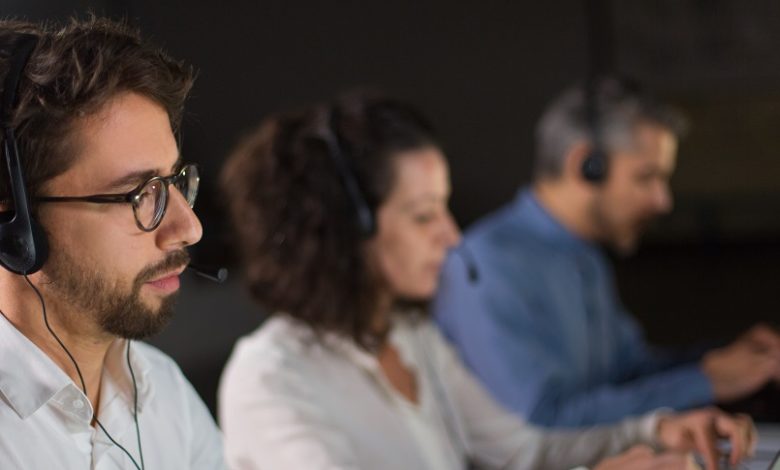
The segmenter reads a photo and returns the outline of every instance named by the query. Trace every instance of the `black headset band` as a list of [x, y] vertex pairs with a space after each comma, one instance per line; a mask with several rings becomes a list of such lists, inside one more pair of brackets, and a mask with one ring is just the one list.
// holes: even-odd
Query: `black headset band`
[[345, 145], [338, 130], [341, 116], [336, 106], [331, 106], [328, 111], [326, 125], [327, 129], [324, 138], [327, 148], [327, 152], [332, 161], [356, 214], [358, 225], [362, 235], [367, 238], [374, 234], [375, 227], [374, 214], [369, 205], [364, 193], [360, 187], [355, 170], [347, 159], [344, 151]]
[[12, 127], [13, 112], [16, 102], [19, 84], [25, 67], [38, 41], [38, 37], [31, 34], [20, 34], [20, 38], [15, 43], [10, 55], [8, 69], [4, 80], [0, 112], [0, 122], [4, 128], [8, 128]]

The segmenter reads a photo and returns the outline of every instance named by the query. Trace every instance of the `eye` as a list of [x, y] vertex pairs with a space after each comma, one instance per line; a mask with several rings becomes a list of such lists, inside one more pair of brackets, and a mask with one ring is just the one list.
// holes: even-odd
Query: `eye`
[[656, 177], [656, 173], [653, 171], [643, 171], [635, 174], [635, 180], [639, 183], [646, 184], [652, 182]]
[[423, 225], [427, 224], [435, 220], [435, 214], [431, 213], [418, 213], [413, 216], [413, 219], [416, 224]]
[[158, 192], [160, 191], [160, 181], [152, 181], [143, 186], [135, 197], [136, 204], [140, 205], [154, 201]]

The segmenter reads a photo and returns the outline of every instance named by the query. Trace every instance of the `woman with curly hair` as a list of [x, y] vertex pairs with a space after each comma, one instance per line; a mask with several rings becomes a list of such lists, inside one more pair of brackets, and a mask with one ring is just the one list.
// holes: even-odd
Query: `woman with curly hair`
[[[546, 434], [500, 408], [470, 374], [426, 317], [425, 302], [434, 294], [445, 253], [459, 242], [459, 232], [447, 207], [450, 190], [447, 162], [428, 122], [409, 105], [379, 96], [352, 93], [332, 103], [270, 118], [238, 146], [223, 169], [222, 180], [246, 270], [246, 281], [253, 298], [271, 316], [259, 329], [239, 342], [224, 373], [220, 390], [220, 413], [229, 464], [234, 469], [457, 469], [473, 463], [489, 468], [559, 469], [591, 464], [641, 443], [645, 445], [602, 462], [597, 469], [640, 468], [685, 468], [691, 461], [681, 453], [697, 447], [714, 466], [714, 438], [720, 434], [732, 440], [733, 460], [747, 454], [752, 442], [750, 421], [709, 410], [680, 415], [657, 413], [612, 426]], [[655, 453], [650, 445], [679, 451]]]

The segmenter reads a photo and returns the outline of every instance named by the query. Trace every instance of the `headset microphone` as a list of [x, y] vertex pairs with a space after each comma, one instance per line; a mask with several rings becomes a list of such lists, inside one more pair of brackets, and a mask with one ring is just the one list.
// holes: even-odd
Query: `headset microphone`
[[223, 283], [227, 280], [228, 274], [228, 270], [224, 267], [220, 267], [212, 268], [191, 263], [187, 265], [187, 269], [191, 270], [196, 274], [200, 276], [215, 282], [219, 283]]
[[479, 282], [479, 273], [472, 253], [466, 244], [463, 241], [453, 252], [458, 255], [464, 263], [469, 283], [473, 285]]

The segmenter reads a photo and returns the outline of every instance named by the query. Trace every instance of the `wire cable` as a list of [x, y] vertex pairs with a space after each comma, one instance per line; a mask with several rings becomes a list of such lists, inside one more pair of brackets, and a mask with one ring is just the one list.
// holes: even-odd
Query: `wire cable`
[[[126, 448], [121, 445], [111, 436], [97, 417], [95, 412], [94, 420], [110, 441], [125, 453], [137, 470], [145, 470], [141, 446], [140, 433], [140, 429], [137, 417], [137, 400], [138, 396], [135, 376], [129, 360], [130, 339], [128, 342], [126, 356], [133, 384], [134, 398], [134, 408], [133, 412], [141, 464], [140, 466]], [[24, 277], [27, 283], [36, 294], [41, 304], [44, 323], [47, 329], [52, 336], [58, 343], [73, 364], [75, 368], [80, 381], [83, 394], [87, 397], [87, 390], [83, 376], [76, 360], [49, 324], [47, 312], [44, 300], [42, 295], [36, 286], [30, 281], [29, 277], [25, 273]]]

